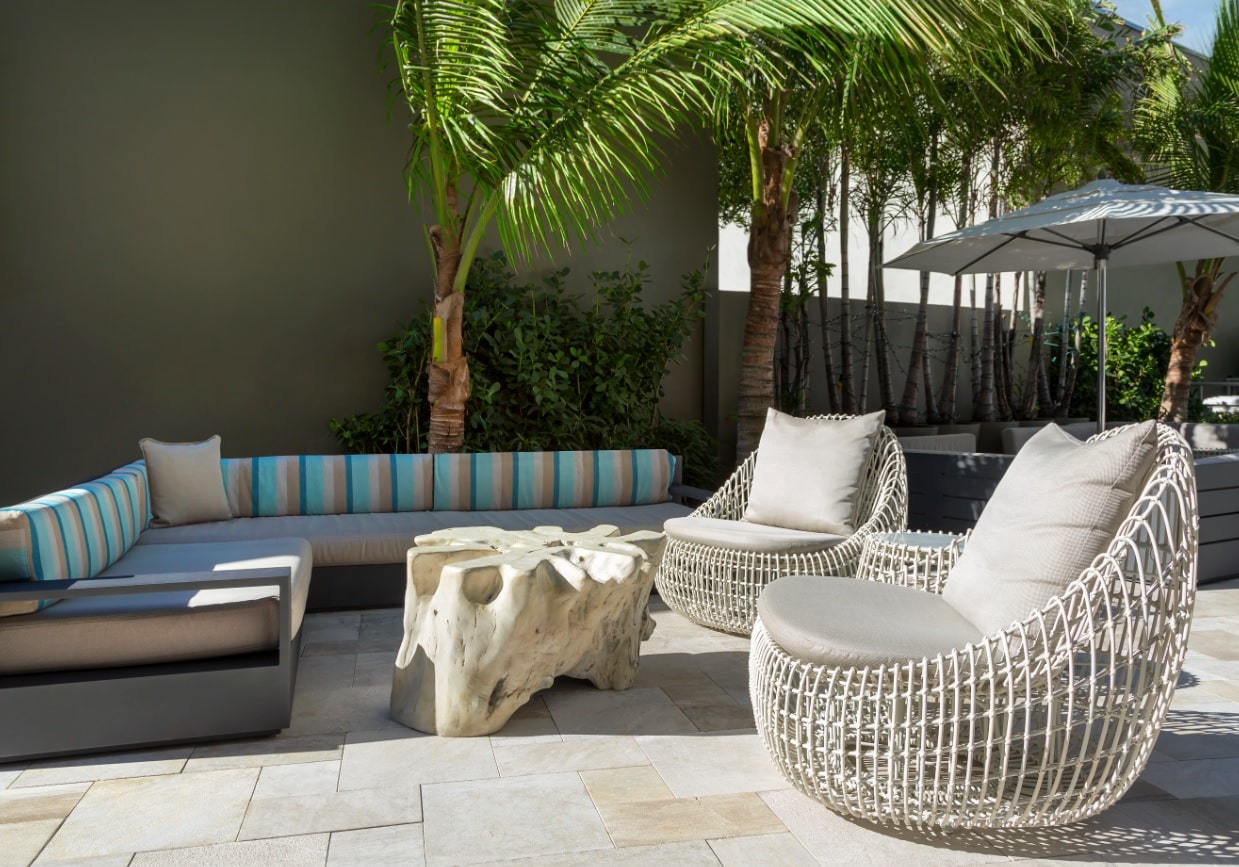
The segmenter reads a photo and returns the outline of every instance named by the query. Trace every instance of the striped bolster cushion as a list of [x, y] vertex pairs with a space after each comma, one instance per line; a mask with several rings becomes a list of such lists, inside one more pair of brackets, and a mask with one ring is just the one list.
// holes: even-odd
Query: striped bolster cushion
[[[143, 461], [137, 461], [91, 482], [43, 496], [0, 511], [0, 581], [79, 579], [93, 577], [117, 561], [134, 544], [150, 518], [146, 470]], [[51, 604], [47, 599], [38, 602], [0, 603], [0, 616], [28, 613]]]
[[434, 454], [434, 509], [438, 511], [600, 507], [640, 505], [667, 501], [674, 470], [674, 458], [664, 449], [453, 454]]
[[280, 456], [222, 460], [224, 481], [232, 515], [239, 517], [254, 517], [422, 511], [430, 510], [432, 499], [432, 461], [429, 455], [394, 454], [380, 455]]

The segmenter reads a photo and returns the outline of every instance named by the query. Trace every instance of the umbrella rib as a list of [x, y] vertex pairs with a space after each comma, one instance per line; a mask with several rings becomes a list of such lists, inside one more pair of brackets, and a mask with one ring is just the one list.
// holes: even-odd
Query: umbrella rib
[[999, 251], [1004, 247], [1020, 237], [1022, 237], [1022, 233], [1006, 236], [1002, 242], [966, 263], [960, 268], [953, 272], [953, 276], [957, 276], [965, 272], [975, 264]]
[[1220, 230], [1212, 226], [1207, 225], [1201, 222], [1199, 217], [1194, 217], [1190, 218], [1181, 218], [1181, 220], [1191, 223], [1197, 227], [1208, 231], [1234, 242], [1239, 242], [1239, 237]]

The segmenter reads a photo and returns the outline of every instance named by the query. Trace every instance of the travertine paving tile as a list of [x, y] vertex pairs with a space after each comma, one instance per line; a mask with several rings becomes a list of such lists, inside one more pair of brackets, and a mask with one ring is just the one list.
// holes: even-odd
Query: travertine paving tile
[[492, 746], [497, 747], [503, 745], [528, 745], [536, 743], [561, 742], [563, 739], [541, 694], [533, 695], [529, 702], [517, 710], [501, 730], [489, 736]]
[[274, 797], [286, 797], [300, 795], [328, 794], [336, 792], [341, 764], [339, 760], [271, 766], [262, 768], [253, 796], [254, 799]]
[[[1236, 703], [1235, 713], [1239, 714], [1239, 681], [1223, 680], [1202, 681], [1201, 688], [1213, 693], [1222, 698]], [[1239, 643], [1239, 627], [1237, 627], [1235, 641]]]
[[420, 867], [425, 864], [423, 834], [423, 826], [419, 824], [405, 824], [332, 833], [326, 867]]
[[0, 822], [0, 864], [24, 865], [32, 863], [60, 826], [61, 822], [58, 818], [27, 821]]
[[226, 770], [168, 776], [102, 781], [93, 784], [45, 850], [48, 858], [70, 858], [211, 844], [235, 839], [258, 776], [257, 768]]
[[192, 751], [190, 746], [136, 752], [119, 752], [32, 762], [12, 785], [13, 787], [34, 786], [147, 776], [175, 774], [181, 771]]
[[688, 733], [697, 731], [690, 720], [659, 688], [637, 688], [621, 691], [587, 689], [561, 690], [558, 685], [543, 695], [558, 730], [567, 738], [576, 735], [642, 735]]
[[948, 841], [937, 845], [901, 836], [892, 831], [852, 821], [832, 812], [822, 805], [794, 790], [786, 789], [781, 791], [762, 793], [761, 798], [809, 853], [822, 864], [895, 865], [983, 864], [1003, 860], [1007, 854], [996, 846], [978, 846], [971, 852], [967, 840], [950, 845]]
[[704, 840], [689, 842], [610, 849], [593, 850], [589, 852], [485, 862], [496, 867], [580, 867], [584, 865], [603, 865], [607, 867], [649, 867], [654, 864], [660, 867], [716, 867], [720, 863]]
[[404, 824], [420, 821], [422, 817], [421, 804], [418, 787], [374, 788], [332, 793], [256, 799], [250, 805], [238, 838], [243, 840]]
[[322, 655], [332, 655], [357, 654], [360, 649], [360, 641], [356, 639], [350, 640], [314, 641], [307, 640], [302, 644], [301, 660]]
[[727, 732], [701, 733], [688, 736], [666, 736], [638, 737], [638, 742], [676, 797], [682, 798], [738, 792], [752, 792], [787, 788], [789, 784], [775, 768], [753, 729]]
[[1219, 660], [1239, 661], [1239, 641], [1232, 632], [1222, 629], [1202, 629], [1194, 625], [1190, 637], [1190, 646], [1194, 652], [1201, 653]]
[[261, 865], [278, 865], [282, 867], [322, 867], [327, 859], [328, 834], [315, 834], [264, 840], [236, 842], [153, 852], [139, 852], [134, 855], [131, 867], [257, 867]]
[[34, 861], [33, 867], [129, 867], [135, 853], [120, 853], [117, 854], [65, 860], [48, 860], [41, 856]]
[[791, 833], [784, 832], [771, 835], [738, 837], [710, 840], [709, 845], [724, 867], [812, 867], [818, 863]]
[[764, 835], [785, 832], [786, 828], [755, 792], [740, 793], [632, 803], [603, 803], [598, 805], [598, 810], [616, 847], [738, 836]]
[[355, 656], [356, 664], [352, 681], [352, 686], [391, 686], [396, 655], [396, 648], [390, 651], [372, 652], [360, 652]]
[[593, 861], [592, 850], [612, 848], [611, 841], [578, 774], [573, 773], [505, 778], [498, 780], [423, 785], [426, 861], [433, 867], [529, 857], [540, 857], [577, 853], [580, 861]]
[[23, 771], [20, 767], [9, 770], [0, 770], [0, 791], [6, 788], [12, 783], [17, 780]]
[[321, 735], [293, 736], [282, 735], [252, 740], [223, 742], [196, 746], [185, 767], [185, 772], [244, 767], [254, 767], [336, 760], [342, 756], [344, 732]]
[[[1179, 799], [1239, 796], [1239, 757], [1181, 761], [1147, 766], [1141, 777]], [[1239, 827], [1239, 814], [1235, 823]]]
[[62, 819], [72, 811], [89, 788], [89, 783], [74, 783], [33, 788], [11, 788], [0, 792], [0, 824], [33, 822], [50, 819]]
[[323, 613], [306, 619], [303, 638], [306, 643], [336, 641], [350, 641], [359, 639], [361, 624], [361, 617], [358, 613], [339, 612], [337, 613]]
[[631, 736], [598, 736], [592, 738], [580, 737], [565, 741], [531, 744], [498, 744], [494, 746], [494, 757], [501, 775], [505, 777], [523, 775], [622, 767], [648, 764], [649, 760]]
[[446, 782], [494, 778], [500, 776], [488, 738], [442, 738], [417, 732], [401, 726], [398, 731], [355, 732], [349, 733], [344, 751], [338, 787], [340, 791], [381, 787], [407, 787], [430, 782]]
[[747, 702], [742, 704], [736, 701], [731, 694], [712, 680], [703, 675], [705, 683], [664, 685], [663, 690], [700, 731], [726, 731], [754, 727], [754, 716]]
[[307, 656], [300, 660], [297, 675], [297, 693], [306, 691], [347, 688], [353, 686], [354, 671], [356, 663], [356, 655], [351, 653]]
[[352, 687], [340, 689], [297, 691], [294, 702], [291, 724], [284, 732], [285, 736], [312, 735], [376, 730], [385, 728], [408, 731], [405, 727], [391, 719], [389, 710], [390, 702], [390, 685], [369, 687]]
[[600, 809], [616, 804], [633, 804], [645, 802], [669, 800], [675, 797], [662, 778], [652, 766], [646, 766], [584, 771], [580, 775], [594, 803]]

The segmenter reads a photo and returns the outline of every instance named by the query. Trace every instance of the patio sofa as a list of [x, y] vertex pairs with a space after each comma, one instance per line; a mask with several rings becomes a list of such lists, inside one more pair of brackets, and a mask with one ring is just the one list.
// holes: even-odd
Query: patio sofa
[[622, 451], [439, 455], [295, 456], [219, 460], [223, 491], [216, 519], [158, 527], [159, 503], [184, 492], [169, 489], [170, 475], [152, 478], [146, 461], [136, 461], [95, 480], [0, 511], [0, 761], [113, 748], [272, 733], [288, 726], [305, 610], [399, 605], [403, 602], [406, 552], [417, 535], [453, 526], [490, 525], [513, 530], [553, 524], [574, 531], [609, 522], [624, 531], [661, 528], [666, 518], [688, 514], [692, 509], [672, 500], [677, 461], [663, 449]]

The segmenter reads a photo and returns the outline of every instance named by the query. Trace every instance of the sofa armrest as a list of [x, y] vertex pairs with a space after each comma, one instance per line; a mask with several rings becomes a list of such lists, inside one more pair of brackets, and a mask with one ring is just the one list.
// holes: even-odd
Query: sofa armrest
[[223, 588], [272, 586], [278, 588], [280, 644], [282, 649], [292, 641], [292, 570], [286, 566], [256, 568], [209, 572], [159, 573], [101, 578], [40, 581], [0, 582], [0, 601], [16, 602], [49, 599], [57, 600], [88, 597]]

